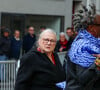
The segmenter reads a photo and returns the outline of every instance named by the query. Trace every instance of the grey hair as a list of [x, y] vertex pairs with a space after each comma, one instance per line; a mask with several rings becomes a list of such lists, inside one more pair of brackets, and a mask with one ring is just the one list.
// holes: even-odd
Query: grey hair
[[87, 9], [86, 6], [85, 7], [82, 3], [81, 7], [82, 5], [82, 9], [78, 10], [74, 15], [73, 23], [74, 27], [74, 30], [78, 31], [80, 29], [84, 29], [88, 27], [88, 25], [93, 24], [96, 13], [96, 9], [94, 4], [89, 5], [90, 9]]
[[60, 32], [60, 35], [64, 35], [65, 37], [65, 33], [64, 32]]
[[41, 32], [37, 41], [37, 46], [39, 46], [38, 43], [41, 38], [43, 35], [43, 34], [49, 32], [47, 33], [51, 33], [55, 35], [57, 41], [57, 39], [56, 32], [52, 29], [48, 29], [50, 28], [46, 29], [42, 32]]

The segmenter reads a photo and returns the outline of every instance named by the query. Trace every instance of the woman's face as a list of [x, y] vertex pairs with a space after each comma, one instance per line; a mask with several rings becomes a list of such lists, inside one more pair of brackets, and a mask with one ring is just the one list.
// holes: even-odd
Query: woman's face
[[63, 42], [66, 40], [65, 35], [60, 35], [60, 41]]
[[56, 44], [56, 36], [52, 33], [47, 32], [45, 33], [41, 36], [41, 37], [38, 42], [39, 44], [39, 48], [43, 51], [47, 53], [53, 52], [55, 48]]

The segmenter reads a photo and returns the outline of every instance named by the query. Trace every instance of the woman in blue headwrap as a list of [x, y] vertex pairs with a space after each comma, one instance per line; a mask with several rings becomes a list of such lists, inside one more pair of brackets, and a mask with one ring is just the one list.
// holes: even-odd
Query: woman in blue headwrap
[[[100, 15], [96, 15], [95, 11], [95, 7], [94, 5], [90, 5], [91, 9], [89, 11], [85, 6], [81, 6], [83, 7], [83, 10], [79, 10], [74, 16], [74, 18], [73, 22], [75, 30], [79, 31], [77, 36], [73, 42], [71, 46], [71, 48], [66, 56], [67, 62], [66, 68], [67, 74], [67, 83], [66, 90], [100, 90], [100, 84], [99, 86], [100, 80], [100, 72], [98, 68], [100, 65], [98, 65], [100, 60], [97, 60], [96, 60], [98, 55], [100, 54]], [[97, 63], [95, 62], [97, 61]], [[97, 55], [94, 55], [95, 54]]]

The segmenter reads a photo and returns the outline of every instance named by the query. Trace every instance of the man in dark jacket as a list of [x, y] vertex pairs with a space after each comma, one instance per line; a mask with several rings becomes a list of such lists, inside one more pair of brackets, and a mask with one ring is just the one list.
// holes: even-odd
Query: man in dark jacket
[[70, 27], [69, 26], [66, 30], [66, 34], [68, 35], [69, 39], [67, 45], [67, 49], [68, 51], [71, 47], [71, 45], [76, 36], [76, 35], [72, 28]]
[[[4, 31], [3, 31], [3, 36], [2, 37], [0, 37], [0, 61], [4, 61], [7, 60], [9, 58], [9, 53], [10, 53], [10, 45], [11, 45], [10, 37], [9, 37], [10, 32], [9, 29], [4, 29]], [[0, 80], [4, 80], [4, 72], [2, 71], [1, 70], [3, 70], [4, 69], [4, 67], [1, 67], [1, 65], [0, 65]], [[1, 69], [2, 68], [2, 69]], [[2, 73], [1, 72], [2, 72]], [[2, 75], [1, 75], [2, 74]]]
[[11, 43], [10, 36], [9, 38], [10, 33], [9, 29], [5, 29], [3, 32], [3, 35], [4, 36], [0, 37], [0, 56], [5, 56], [7, 59], [9, 57], [10, 47]]
[[15, 30], [14, 35], [11, 39], [11, 59], [13, 59], [18, 60], [20, 56], [21, 46], [22, 48], [22, 42], [20, 38], [20, 31], [19, 30]]
[[23, 51], [26, 53], [30, 50], [36, 41], [36, 37], [34, 33], [34, 27], [30, 26], [28, 29], [28, 34], [24, 36], [23, 41]]

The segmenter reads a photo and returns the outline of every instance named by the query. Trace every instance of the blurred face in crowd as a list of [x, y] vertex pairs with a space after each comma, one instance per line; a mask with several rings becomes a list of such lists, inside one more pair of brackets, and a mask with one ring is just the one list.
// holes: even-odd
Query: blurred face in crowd
[[28, 32], [31, 36], [32, 35], [34, 34], [34, 27], [29, 27]]
[[66, 40], [66, 39], [64, 34], [63, 34], [61, 35], [60, 36], [60, 41], [63, 42]]
[[39, 41], [38, 41], [40, 49], [46, 53], [49, 53], [54, 51], [56, 44], [56, 35], [54, 33], [50, 32], [44, 32], [40, 37]]
[[20, 31], [16, 30], [14, 34], [14, 35], [16, 38], [20, 38]]
[[71, 29], [68, 29], [66, 32], [69, 37], [72, 37], [74, 33]]
[[45, 29], [46, 28], [41, 28], [40, 30], [42, 33]]
[[3, 33], [4, 37], [9, 37], [9, 32], [5, 32]]

